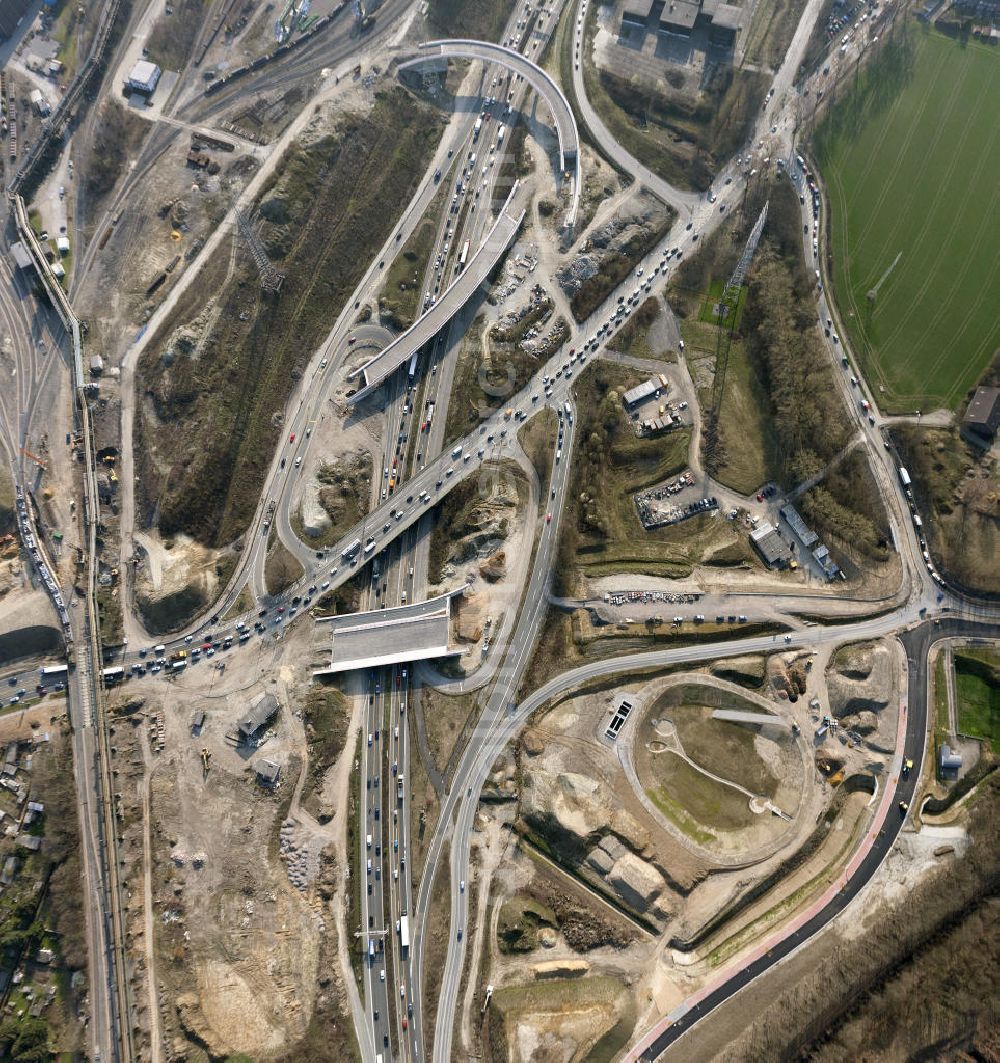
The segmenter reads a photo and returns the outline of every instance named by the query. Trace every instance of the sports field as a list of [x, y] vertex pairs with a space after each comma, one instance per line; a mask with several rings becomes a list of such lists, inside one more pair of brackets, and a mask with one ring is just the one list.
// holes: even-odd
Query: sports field
[[836, 301], [861, 364], [884, 409], [893, 412], [956, 407], [1000, 345], [1000, 117], [1000, 51], [971, 40], [965, 45], [911, 22], [907, 36], [898, 35], [833, 110], [815, 137], [817, 160], [829, 192]]

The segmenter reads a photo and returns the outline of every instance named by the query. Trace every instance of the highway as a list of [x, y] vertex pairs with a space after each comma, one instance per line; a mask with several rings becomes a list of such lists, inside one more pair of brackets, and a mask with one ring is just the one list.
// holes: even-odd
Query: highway
[[[310, 456], [312, 428], [328, 414], [331, 394], [366, 343], [385, 342], [374, 326], [354, 326], [357, 308], [378, 294], [386, 266], [422, 220], [438, 189], [437, 170], [446, 184], [472, 152], [498, 148], [497, 121], [474, 133], [475, 112], [452, 117], [422, 183], [318, 350], [294, 395], [238, 571], [211, 613], [224, 614], [247, 585], [268, 613], [259, 638], [277, 636], [298, 611], [291, 601], [339, 587], [368, 565], [362, 608], [375, 609], [414, 600], [426, 585], [428, 532], [435, 506], [456, 484], [515, 453], [518, 428], [544, 408], [557, 410], [560, 435], [537, 523], [537, 548], [507, 642], [493, 648], [501, 656], [479, 719], [453, 776], [428, 847], [415, 904], [409, 863], [411, 699], [421, 696], [410, 665], [376, 668], [359, 677], [364, 723], [358, 772], [361, 926], [346, 928], [364, 939], [364, 1016], [358, 1030], [363, 1057], [419, 1059], [431, 1034], [432, 1057], [446, 1063], [458, 1055], [452, 1040], [468, 932], [469, 843], [481, 789], [496, 757], [537, 708], [597, 676], [757, 652], [833, 645], [899, 633], [911, 659], [905, 733], [896, 757], [922, 758], [926, 720], [926, 653], [932, 641], [957, 634], [998, 635], [998, 626], [943, 614], [968, 605], [941, 587], [911, 517], [911, 503], [899, 484], [894, 457], [882, 444], [883, 419], [873, 401], [871, 416], [859, 405], [860, 387], [838, 368], [837, 384], [866, 446], [905, 570], [898, 601], [886, 615], [791, 633], [785, 641], [769, 636], [642, 653], [583, 665], [517, 700], [548, 608], [549, 587], [576, 438], [572, 388], [579, 367], [608, 353], [615, 334], [654, 283], [659, 287], [680, 255], [692, 253], [742, 200], [752, 167], [731, 163], [717, 176], [712, 200], [673, 188], [620, 149], [587, 101], [579, 62], [574, 62], [573, 88], [584, 121], [603, 150], [679, 212], [679, 221], [586, 322], [573, 328], [564, 349], [539, 366], [532, 380], [461, 439], [444, 447], [445, 420], [457, 358], [475, 292], [520, 227], [524, 208], [512, 197], [493, 220], [498, 167], [483, 170], [483, 190], [452, 234], [447, 218], [438, 223], [435, 247], [443, 256], [450, 238], [451, 269], [461, 242], [479, 249], [433, 309], [369, 363], [372, 374], [355, 403], [381, 388], [385, 445], [367, 516], [330, 548], [318, 551], [297, 538], [290, 523], [297, 499], [296, 466]], [[116, 1032], [132, 1029], [119, 945], [122, 935], [106, 732], [100, 710], [100, 654], [92, 611], [96, 554], [93, 522], [88, 527], [88, 607], [72, 618], [77, 667], [71, 693], [92, 983], [92, 1050], [103, 1058], [130, 1058]], [[919, 771], [884, 790], [885, 824], [853, 865], [851, 876], [827, 903], [660, 1022], [634, 1048], [632, 1058], [654, 1059], [710, 1011], [809, 939], [846, 907], [886, 856], [903, 822], [893, 803], [911, 798]], [[63, 338], [53, 316], [25, 314], [31, 303], [5, 263], [0, 278], [0, 324], [13, 338], [16, 384], [0, 395], [1, 442], [18, 482], [27, 485], [36, 468], [21, 451], [36, 421], [52, 405], [64, 362], [55, 355]], [[403, 0], [386, 0], [373, 33], [355, 39], [345, 20], [290, 56], [212, 97], [187, 100], [167, 122], [208, 123], [241, 95], [317, 77], [319, 68], [355, 63], [359, 45], [369, 53], [408, 6]], [[499, 62], [527, 82], [515, 91], [515, 112], [531, 84], [548, 102], [559, 138], [561, 171], [574, 165], [574, 205], [581, 186], [576, 123], [563, 95], [547, 75], [513, 49], [480, 42], [454, 41], [427, 44], [439, 53]], [[792, 163], [797, 101], [791, 84], [822, 4], [809, 0], [750, 144], [764, 140]], [[132, 425], [136, 361], [176, 300], [231, 226], [231, 212], [123, 363], [122, 559], [133, 553]], [[449, 848], [450, 930], [442, 970], [426, 970], [430, 894], [445, 848]], [[262, 569], [271, 526], [304, 566], [304, 577], [280, 597], [267, 595]], [[124, 204], [177, 132], [157, 130], [114, 204]], [[251, 203], [300, 127], [293, 124], [237, 202]], [[214, 642], [228, 632], [205, 616], [170, 641], [178, 647], [211, 628]], [[438, 1012], [425, 1022], [421, 1004], [428, 978], [441, 978]], [[820, 287], [816, 306], [820, 326], [836, 317]], [[148, 637], [127, 610], [126, 629], [136, 648]], [[424, 290], [436, 292], [444, 271], [427, 265]], [[411, 380], [402, 367], [418, 351], [423, 378]], [[533, 34], [532, 47], [544, 44], [559, 15], [555, 4], [545, 32]], [[579, 48], [589, 0], [582, 0], [574, 28]], [[810, 259], [811, 206], [806, 196], [804, 254]], [[437, 408], [426, 433], [417, 429], [431, 401]], [[479, 97], [487, 95], [491, 67], [485, 66], [479, 82]], [[317, 98], [331, 99], [346, 87], [328, 83]], [[842, 353], [831, 334], [827, 349], [838, 367]], [[78, 259], [77, 277], [93, 260], [93, 247]], [[411, 946], [403, 947], [403, 919], [409, 922]], [[133, 650], [121, 660], [137, 664], [146, 658]], [[256, 607], [239, 622], [259, 622]]]

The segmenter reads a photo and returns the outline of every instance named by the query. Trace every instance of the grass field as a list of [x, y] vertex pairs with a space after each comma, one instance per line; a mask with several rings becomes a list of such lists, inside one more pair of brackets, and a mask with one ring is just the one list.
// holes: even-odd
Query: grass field
[[988, 740], [994, 750], [1000, 748], [1000, 653], [984, 651], [955, 654], [955, 676], [959, 732], [963, 734]]
[[[1000, 94], [1000, 53], [974, 41], [963, 44], [911, 24], [908, 35], [889, 42], [880, 56], [833, 110], [816, 135], [816, 154], [830, 197], [833, 277], [843, 319], [864, 371], [875, 388], [885, 388], [879, 401], [889, 412], [957, 406], [1000, 344], [1000, 321], [995, 308], [1000, 262], [996, 249], [1000, 236], [1000, 123], [996, 119], [996, 102]], [[867, 295], [877, 287], [874, 303]]]

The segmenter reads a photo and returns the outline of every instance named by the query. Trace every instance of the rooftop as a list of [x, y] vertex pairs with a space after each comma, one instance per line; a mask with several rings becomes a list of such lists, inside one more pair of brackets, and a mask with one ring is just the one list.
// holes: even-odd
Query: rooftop
[[248, 712], [237, 721], [237, 728], [244, 736], [249, 737], [258, 731], [275, 716], [279, 708], [279, 703], [273, 695], [265, 694], [259, 697], [251, 706]]
[[995, 421], [1000, 415], [1000, 388], [994, 387], [978, 387], [972, 400], [969, 405], [964, 418], [966, 424], [976, 426], [980, 425], [988, 427], [993, 431], [996, 427]]

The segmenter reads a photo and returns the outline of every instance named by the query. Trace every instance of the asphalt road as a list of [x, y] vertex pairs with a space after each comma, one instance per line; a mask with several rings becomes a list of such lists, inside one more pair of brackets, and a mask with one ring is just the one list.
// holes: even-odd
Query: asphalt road
[[[908, 657], [908, 717], [903, 748], [897, 752], [891, 778], [885, 782], [894, 790], [893, 803], [880, 830], [872, 836], [865, 856], [846, 883], [824, 907], [786, 937], [737, 972], [687, 1010], [683, 1006], [661, 1023], [664, 1028], [653, 1037], [641, 1041], [641, 1050], [630, 1054], [629, 1059], [654, 1060], [713, 1010], [811, 939], [847, 908], [876, 872], [892, 848], [909, 815], [900, 810], [898, 802], [911, 805], [920, 776], [927, 732], [928, 704], [928, 655], [931, 645], [938, 640], [957, 636], [1000, 638], [1000, 624], [985, 625], [956, 618], [934, 622], [928, 621], [903, 633], [900, 637]], [[897, 775], [901, 761], [906, 758], [913, 759], [915, 769], [907, 776]]]

